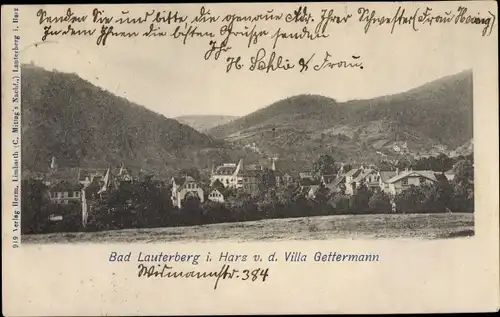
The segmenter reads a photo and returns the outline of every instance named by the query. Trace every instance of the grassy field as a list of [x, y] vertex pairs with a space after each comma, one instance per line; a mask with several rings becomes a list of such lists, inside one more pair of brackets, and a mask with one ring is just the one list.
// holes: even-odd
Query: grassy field
[[361, 239], [386, 239], [403, 238], [426, 239], [441, 239], [470, 236], [474, 235], [474, 214], [402, 214], [400, 215], [344, 215], [302, 218], [274, 219], [248, 222], [216, 224], [186, 227], [118, 230], [114, 231], [70, 233], [60, 233], [36, 235], [25, 235], [21, 238], [23, 243], [159, 243], [172, 241], [181, 242], [195, 242], [221, 240], [230, 241], [262, 241], [295, 240]]

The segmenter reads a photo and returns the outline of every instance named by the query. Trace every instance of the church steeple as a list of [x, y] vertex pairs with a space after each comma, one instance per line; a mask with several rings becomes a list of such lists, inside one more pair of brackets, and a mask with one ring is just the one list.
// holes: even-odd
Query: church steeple
[[236, 168], [233, 174], [234, 177], [238, 176], [238, 174], [243, 168], [243, 159], [240, 159]]

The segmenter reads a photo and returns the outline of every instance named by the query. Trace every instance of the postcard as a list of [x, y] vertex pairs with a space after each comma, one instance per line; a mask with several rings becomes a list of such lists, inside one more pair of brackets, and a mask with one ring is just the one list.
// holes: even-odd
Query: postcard
[[500, 308], [498, 161], [498, 10], [494, 1], [432, 2], [237, 3], [2, 5], [2, 247], [3, 314], [7, 316], [74, 316], [280, 314], [342, 314], [493, 312]]

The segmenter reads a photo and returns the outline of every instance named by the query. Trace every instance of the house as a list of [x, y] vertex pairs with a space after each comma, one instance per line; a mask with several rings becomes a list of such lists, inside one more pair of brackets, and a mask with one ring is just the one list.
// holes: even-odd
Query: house
[[322, 175], [321, 178], [321, 183], [325, 186], [332, 183], [336, 180], [336, 175], [332, 175], [334, 174], [330, 175]]
[[261, 181], [262, 170], [254, 169], [252, 170], [248, 169], [250, 170], [245, 170], [241, 173], [242, 181], [243, 179], [243, 183], [242, 190], [252, 195], [254, 195], [258, 193], [260, 181]]
[[189, 197], [196, 197], [200, 200], [200, 204], [204, 202], [204, 192], [197, 182], [193, 177], [189, 176], [182, 177], [172, 177], [172, 192], [171, 199], [174, 206], [181, 208], [183, 200]]
[[82, 189], [82, 223], [85, 228], [88, 222], [88, 216], [93, 212], [95, 207], [98, 203], [100, 195], [97, 193], [102, 190], [102, 185], [98, 179], [95, 179], [94, 181]]
[[227, 203], [228, 198], [232, 195], [232, 190], [223, 186], [220, 182], [215, 182], [213, 186], [210, 188], [208, 196], [208, 200], [219, 203]]
[[451, 169], [445, 172], [444, 173], [444, 174], [446, 178], [449, 182], [453, 181], [455, 177], [455, 173], [454, 173], [453, 169]]
[[82, 185], [75, 182], [61, 181], [56, 184], [49, 189], [49, 196], [52, 203], [59, 204], [80, 203], [82, 199], [81, 193]]
[[337, 175], [333, 181], [333, 182], [330, 183], [325, 185], [326, 188], [332, 193], [344, 193], [345, 191], [345, 175]]
[[320, 189], [321, 185], [310, 185], [312, 186], [308, 186], [308, 188], [306, 196], [309, 199], [314, 199], [316, 198], [316, 194], [319, 189]]
[[115, 169], [112, 171], [113, 175], [116, 175], [116, 180], [120, 182], [127, 182], [131, 183], [133, 182], [133, 178], [129, 171], [125, 168], [123, 164], [122, 165], [118, 170]]
[[307, 198], [308, 196], [309, 198], [309, 194], [311, 187], [311, 185], [301, 185], [303, 186], [299, 186], [297, 190], [298, 195], [300, 195]]
[[50, 201], [55, 204], [66, 207], [56, 209], [59, 211], [51, 214], [48, 218], [51, 221], [61, 221], [67, 215], [65, 214], [68, 210], [67, 207], [71, 206], [75, 206], [79, 209], [82, 204], [83, 200], [82, 195], [83, 194], [82, 185], [74, 181], [72, 182], [66, 181], [64, 180], [57, 183], [51, 187], [48, 191]]
[[283, 179], [283, 173], [279, 171], [275, 170], [273, 170], [273, 174], [274, 172], [276, 186], [279, 187], [283, 185], [284, 184]]
[[345, 194], [349, 195], [353, 195], [355, 190], [353, 181], [355, 177], [356, 177], [362, 172], [363, 168], [359, 168], [354, 168], [350, 170], [344, 174], [345, 188]]
[[210, 183], [211, 185], [217, 180], [221, 182], [226, 188], [243, 188], [243, 179], [241, 175], [243, 168], [243, 162], [241, 159], [238, 164], [230, 163], [225, 163], [221, 166], [217, 167], [216, 169], [212, 171], [210, 179]]
[[299, 178], [300, 180], [307, 179], [312, 179], [310, 180], [314, 179], [314, 178], [311, 172], [300, 172], [299, 174]]
[[108, 169], [94, 169], [80, 168], [78, 172], [78, 182], [84, 186], [85, 187], [86, 187], [91, 184], [94, 180], [95, 179], [104, 179]]
[[380, 178], [379, 174], [376, 170], [370, 168], [366, 169], [359, 169], [361, 170], [359, 174], [351, 180], [351, 187], [354, 191], [358, 188], [363, 185], [366, 185], [369, 189], [373, 190], [380, 187], [380, 182], [379, 184]]
[[406, 170], [397, 174], [387, 181], [388, 187], [386, 190], [387, 193], [394, 196], [409, 188], [411, 186], [421, 186], [425, 184], [432, 184], [438, 182], [438, 178], [436, 177], [436, 173], [432, 171], [418, 171]]
[[207, 199], [214, 202], [223, 203], [225, 202], [227, 198], [224, 194], [224, 191], [218, 188], [213, 188], [209, 194]]
[[[78, 169], [70, 168], [65, 168], [63, 169], [52, 170], [47, 173], [48, 174], [43, 175], [41, 179], [46, 186], [50, 187], [62, 181], [65, 181], [70, 183], [74, 183], [77, 178], [78, 174]], [[42, 175], [37, 175], [40, 176]]]
[[310, 179], [308, 178], [304, 178], [299, 181], [299, 192], [309, 198], [311, 198], [319, 187], [321, 183], [319, 180]]
[[292, 184], [293, 184], [294, 180], [292, 176], [290, 175], [292, 174], [286, 173], [282, 176], [283, 184], [283, 185], [288, 186]]
[[264, 169], [262, 165], [258, 164], [245, 164], [245, 169], [254, 170], [262, 170]]
[[234, 192], [230, 189], [222, 187], [213, 187], [210, 191], [210, 192], [208, 196], [208, 200], [220, 203], [225, 204], [229, 203], [228, 199], [232, 196], [234, 196], [233, 194]]
[[388, 180], [395, 176], [395, 175], [399, 173], [399, 171], [397, 170], [395, 171], [379, 171], [379, 186], [382, 191], [387, 192], [388, 192], [389, 188], [389, 185]]

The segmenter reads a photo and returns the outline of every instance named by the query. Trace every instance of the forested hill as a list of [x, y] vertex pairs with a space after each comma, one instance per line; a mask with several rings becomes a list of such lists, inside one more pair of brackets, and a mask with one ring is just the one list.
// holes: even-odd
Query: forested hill
[[312, 161], [321, 154], [328, 153], [340, 160], [372, 161], [388, 157], [399, 158], [401, 153], [395, 150], [404, 146], [408, 147], [408, 153], [416, 155], [432, 155], [444, 152], [449, 153], [470, 143], [473, 137], [473, 80], [472, 71], [466, 71], [441, 78], [405, 92], [366, 100], [354, 100], [346, 102], [339, 102], [328, 96], [302, 94], [279, 100], [253, 113], [207, 131], [214, 136], [236, 144], [247, 145], [258, 148], [260, 152], [277, 154], [296, 165], [302, 165]]
[[223, 142], [201, 133], [188, 126], [163, 116], [115, 95], [96, 86], [74, 74], [50, 71], [31, 65], [22, 65], [22, 156], [23, 170], [45, 171], [48, 167], [51, 159], [54, 155], [59, 166], [67, 167], [88, 166], [119, 166], [122, 162], [131, 167], [156, 170], [168, 170], [189, 166], [203, 167], [208, 168], [213, 161], [222, 161], [231, 153], [231, 149], [227, 148]]

